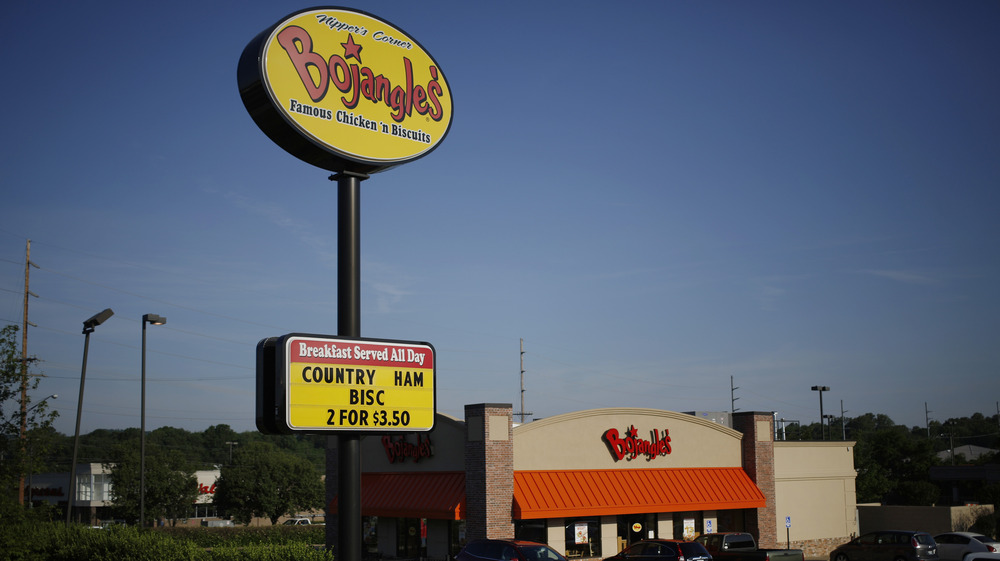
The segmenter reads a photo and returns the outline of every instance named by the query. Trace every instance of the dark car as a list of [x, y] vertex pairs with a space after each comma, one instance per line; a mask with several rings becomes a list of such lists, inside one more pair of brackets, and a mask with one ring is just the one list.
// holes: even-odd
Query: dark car
[[754, 537], [746, 532], [722, 532], [720, 533], [709, 533], [698, 536], [695, 541], [704, 546], [713, 557], [715, 561], [804, 561], [805, 557], [803, 550], [790, 548], [782, 549], [758, 548]]
[[627, 547], [616, 555], [608, 558], [604, 561], [623, 561], [627, 560], [638, 561], [712, 561], [712, 556], [704, 546], [695, 542], [681, 540], [659, 539], [653, 539], [635, 543]]
[[896, 531], [892, 530], [866, 533], [851, 541], [838, 547], [831, 552], [830, 561], [915, 561], [938, 560], [937, 545], [933, 537], [926, 532], [912, 531]]
[[567, 561], [564, 556], [545, 544], [523, 540], [511, 540], [479, 539], [468, 542], [457, 556], [455, 561]]
[[938, 555], [941, 560], [950, 561], [962, 561], [968, 553], [995, 553], [1000, 551], [1000, 542], [982, 534], [970, 532], [947, 532], [933, 536], [938, 546]]

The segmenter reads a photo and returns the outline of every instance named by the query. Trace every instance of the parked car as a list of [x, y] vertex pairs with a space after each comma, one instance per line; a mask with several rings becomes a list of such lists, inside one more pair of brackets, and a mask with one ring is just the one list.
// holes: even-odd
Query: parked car
[[725, 532], [719, 533], [703, 534], [697, 537], [696, 541], [704, 546], [713, 557], [715, 561], [804, 561], [804, 552], [800, 549], [774, 549], [758, 548], [753, 536], [745, 532]]
[[712, 561], [712, 556], [705, 547], [696, 542], [680, 540], [662, 539], [653, 539], [637, 542], [627, 547], [617, 554], [604, 560], [605, 561]]
[[547, 545], [541, 543], [523, 540], [511, 540], [479, 539], [468, 542], [456, 557], [456, 561], [568, 561], [565, 557]]
[[853, 540], [834, 549], [830, 555], [830, 561], [915, 561], [938, 560], [937, 545], [933, 537], [926, 532], [914, 531], [877, 531], [864, 534]]
[[981, 552], [977, 553], [970, 553], [965, 556], [963, 561], [1000, 561], [1000, 552], [995, 553], [991, 552]]
[[994, 539], [979, 533], [967, 532], [947, 532], [933, 536], [938, 548], [938, 555], [940, 559], [948, 561], [962, 561], [967, 553], [997, 553], [1000, 549], [1000, 544]]

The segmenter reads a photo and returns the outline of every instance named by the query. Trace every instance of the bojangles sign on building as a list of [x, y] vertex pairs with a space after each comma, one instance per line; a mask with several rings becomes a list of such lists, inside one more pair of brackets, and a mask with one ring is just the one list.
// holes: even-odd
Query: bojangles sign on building
[[639, 456], [645, 456], [647, 462], [659, 456], [664, 456], [671, 454], [672, 450], [670, 442], [669, 429], [665, 429], [661, 432], [656, 429], [650, 430], [650, 439], [648, 440], [638, 437], [638, 431], [633, 425], [629, 425], [623, 437], [616, 428], [609, 428], [603, 435], [604, 440], [616, 461], [625, 460], [632, 460]]
[[422, 157], [434, 149], [448, 133], [452, 118], [451, 90], [438, 64], [412, 37], [386, 21], [357, 10], [333, 7], [309, 9], [290, 15], [257, 36], [244, 50], [237, 70], [242, 100], [256, 123], [275, 143], [301, 159], [326, 170], [366, 173], [378, 171]]

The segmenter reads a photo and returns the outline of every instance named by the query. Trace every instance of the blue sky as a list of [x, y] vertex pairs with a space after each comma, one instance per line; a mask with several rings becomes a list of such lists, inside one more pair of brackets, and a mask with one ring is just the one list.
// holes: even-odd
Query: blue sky
[[[995, 412], [1000, 395], [1000, 194], [1000, 4], [993, 2], [572, 2], [386, 2], [348, 5], [382, 17], [415, 37], [440, 64], [454, 93], [454, 121], [447, 138], [428, 157], [373, 176], [362, 184], [362, 336], [430, 342], [437, 350], [438, 411], [461, 417], [466, 403], [505, 402], [520, 410], [520, 338], [524, 338], [525, 408], [539, 418], [589, 408], [628, 406], [707, 411], [729, 410], [732, 375], [740, 410], [775, 411], [779, 418], [815, 422], [820, 418], [816, 385], [827, 385], [825, 413], [884, 413], [903, 425]], [[139, 427], [141, 315], [156, 312], [169, 323], [147, 329], [147, 426], [254, 428], [254, 347], [261, 338], [295, 332], [336, 335], [336, 187], [326, 172], [291, 157], [262, 134], [243, 107], [236, 85], [236, 64], [245, 45], [261, 30], [307, 5], [285, 2], [179, 2], [164, 4], [50, 2], [5, 4], [0, 10], [0, 44], [5, 86], [0, 92], [0, 186], [0, 324], [21, 322], [25, 242], [32, 242], [29, 350], [44, 377], [34, 399], [56, 393], [57, 430], [73, 434], [83, 344], [82, 321], [108, 306], [117, 314], [92, 334], [81, 429]]]

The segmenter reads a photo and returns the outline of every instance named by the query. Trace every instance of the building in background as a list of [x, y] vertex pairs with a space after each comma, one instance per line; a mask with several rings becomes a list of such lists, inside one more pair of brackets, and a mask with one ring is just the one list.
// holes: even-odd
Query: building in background
[[[111, 497], [112, 486], [108, 470], [102, 463], [86, 463], [76, 465], [76, 496], [73, 502], [72, 520], [96, 526], [113, 521]], [[69, 473], [47, 473], [33, 475], [28, 483], [28, 497], [32, 504], [48, 503], [61, 509], [66, 509], [69, 484]], [[216, 509], [212, 501], [220, 471], [215, 469], [195, 471], [200, 494], [191, 508], [191, 516], [178, 524], [201, 525], [219, 525]]]

